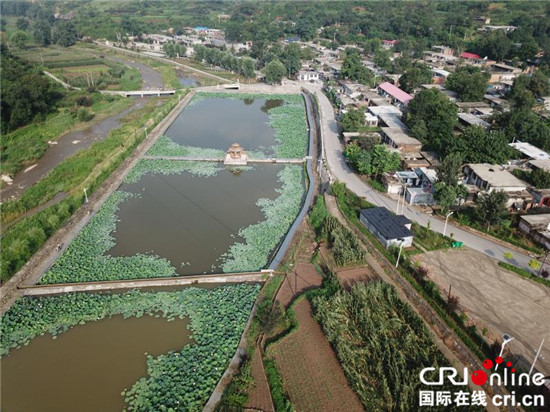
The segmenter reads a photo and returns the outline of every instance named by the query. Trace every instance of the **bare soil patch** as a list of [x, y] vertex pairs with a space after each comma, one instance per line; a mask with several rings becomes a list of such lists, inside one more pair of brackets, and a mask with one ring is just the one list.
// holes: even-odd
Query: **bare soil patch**
[[506, 346], [521, 365], [529, 367], [543, 338], [546, 339], [540, 355], [545, 356], [537, 361], [537, 368], [546, 374], [550, 373], [550, 320], [548, 308], [550, 308], [550, 288], [521, 277], [498, 266], [497, 262], [484, 254], [468, 249], [461, 250], [435, 251], [421, 255], [420, 259], [430, 270], [430, 277], [440, 288], [444, 294], [448, 293], [449, 287], [452, 286], [452, 294], [460, 298], [460, 307], [466, 310], [469, 317], [474, 319], [481, 333], [484, 325], [497, 336], [507, 333], [516, 339]]
[[296, 331], [287, 336], [272, 346], [271, 353], [274, 357], [280, 370], [291, 401], [297, 411], [331, 411], [362, 411], [363, 408], [358, 398], [349, 385], [335, 354], [325, 337], [320, 326], [313, 318], [310, 303], [304, 298], [293, 307], [299, 325]]
[[322, 277], [311, 263], [307, 263], [299, 262], [288, 272], [282, 285], [277, 295], [276, 299], [285, 309], [291, 303], [294, 297], [308, 290], [315, 288], [320, 287], [322, 283]]
[[338, 270], [336, 274], [338, 280], [342, 286], [347, 290], [351, 289], [356, 283], [363, 282], [367, 282], [372, 281], [377, 279], [377, 276], [373, 272], [371, 268], [367, 266], [360, 266], [362, 267], [349, 268]]

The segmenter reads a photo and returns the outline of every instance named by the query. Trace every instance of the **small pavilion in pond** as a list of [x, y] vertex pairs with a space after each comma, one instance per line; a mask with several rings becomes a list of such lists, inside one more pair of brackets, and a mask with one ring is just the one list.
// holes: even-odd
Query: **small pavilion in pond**
[[237, 143], [234, 143], [227, 151], [224, 161], [224, 164], [235, 165], [246, 165], [248, 160], [248, 156], [241, 146]]

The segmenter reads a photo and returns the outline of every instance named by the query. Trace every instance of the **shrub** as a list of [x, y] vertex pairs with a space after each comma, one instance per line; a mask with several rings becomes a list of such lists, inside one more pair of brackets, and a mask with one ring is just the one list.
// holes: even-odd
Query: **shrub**
[[76, 100], [76, 104], [79, 106], [83, 106], [88, 107], [92, 106], [93, 103], [93, 99], [89, 96], [78, 96]]
[[83, 107], [80, 107], [77, 112], [77, 117], [79, 121], [86, 122], [90, 120], [94, 117], [94, 114], [92, 113], [87, 109]]

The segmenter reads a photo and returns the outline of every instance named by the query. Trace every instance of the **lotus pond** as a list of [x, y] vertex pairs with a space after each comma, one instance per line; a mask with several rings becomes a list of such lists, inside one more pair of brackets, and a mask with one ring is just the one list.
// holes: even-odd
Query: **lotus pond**
[[[266, 95], [231, 93], [212, 93], [200, 92], [195, 95], [190, 103], [166, 131], [166, 136], [179, 146], [183, 147], [217, 149], [225, 152], [236, 141], [247, 151], [251, 151], [258, 156], [285, 158], [303, 158], [306, 154], [308, 142], [306, 116], [303, 98], [299, 95]], [[149, 154], [162, 155], [181, 155], [178, 148], [160, 141], [150, 150]]]
[[146, 159], [139, 162], [119, 191], [115, 192], [71, 243], [41, 280], [43, 284], [54, 283], [146, 278], [209, 273], [255, 271], [267, 266], [271, 256], [298, 214], [304, 193], [303, 172], [301, 165], [286, 165], [260, 164], [232, 171], [215, 163]]
[[36, 298], [20, 298], [3, 316], [1, 325], [2, 381], [1, 410], [73, 411], [122, 410], [201, 410], [234, 354], [260, 285], [238, 284], [208, 289], [193, 287], [167, 292], [147, 292], [131, 291], [121, 294], [94, 294], [78, 293]]

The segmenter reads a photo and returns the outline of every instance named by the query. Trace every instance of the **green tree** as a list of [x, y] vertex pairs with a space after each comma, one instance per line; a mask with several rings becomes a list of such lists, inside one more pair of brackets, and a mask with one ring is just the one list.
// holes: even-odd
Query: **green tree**
[[477, 49], [482, 56], [487, 56], [495, 60], [500, 61], [506, 58], [514, 47], [512, 42], [508, 36], [502, 30], [496, 30], [489, 32], [482, 36], [477, 45]]
[[342, 127], [344, 132], [359, 132], [360, 128], [364, 126], [364, 119], [365, 121], [364, 115], [362, 111], [358, 109], [349, 109], [348, 112], [342, 115], [341, 120]]
[[370, 73], [366, 67], [362, 63], [359, 54], [357, 50], [348, 48], [346, 50], [345, 57], [343, 61], [342, 66], [340, 73], [342, 78], [347, 79], [358, 82], [364, 84], [370, 84], [372, 77]]
[[386, 50], [378, 49], [374, 54], [374, 59], [373, 59], [376, 65], [385, 70], [388, 71], [391, 69], [392, 65], [390, 57], [390, 52]]
[[362, 151], [361, 147], [359, 146], [357, 142], [350, 142], [346, 147], [344, 153], [353, 167], [357, 167], [357, 162]]
[[285, 47], [283, 52], [282, 61], [286, 68], [287, 73], [291, 76], [293, 76], [300, 70], [301, 66], [301, 46], [297, 43], [290, 43]]
[[448, 154], [455, 153], [460, 155], [465, 163], [480, 163], [501, 164], [506, 162], [514, 153], [508, 144], [508, 141], [504, 133], [499, 131], [487, 131], [484, 127], [478, 126], [468, 126], [460, 137], [454, 137], [444, 142], [442, 151]]
[[445, 86], [449, 89], [458, 93], [461, 101], [469, 102], [470, 101], [481, 101], [487, 90], [487, 86], [490, 74], [481, 72], [478, 68], [474, 68], [469, 66], [464, 66], [458, 68], [455, 72], [448, 76]]
[[242, 73], [245, 78], [252, 78], [255, 76], [254, 67], [255, 69], [255, 64], [253, 60], [249, 58], [244, 58], [242, 64]]
[[32, 33], [33, 39], [35, 43], [41, 46], [48, 46], [51, 42], [51, 24], [46, 20], [38, 20], [32, 27]]
[[540, 70], [538, 70], [531, 76], [528, 88], [537, 96], [545, 96], [549, 93], [550, 89], [550, 85], [548, 77]]
[[503, 130], [509, 141], [519, 138], [522, 141], [528, 142], [545, 151], [550, 151], [550, 123], [542, 118], [531, 110], [527, 109], [514, 109], [512, 111], [495, 116], [495, 120], [501, 130]]
[[530, 173], [529, 177], [531, 181], [531, 182], [536, 188], [541, 189], [545, 189], [550, 188], [550, 173], [542, 169], [537, 168]]
[[413, 67], [407, 70], [403, 73], [399, 79], [399, 87], [407, 93], [411, 93], [422, 84], [431, 83], [432, 75], [431, 70], [427, 66], [423, 65], [418, 67]]
[[10, 39], [10, 43], [17, 48], [21, 49], [24, 48], [26, 44], [30, 41], [30, 37], [26, 32], [19, 30], [18, 30], [11, 35]]
[[435, 186], [434, 194], [434, 198], [442, 209], [443, 213], [447, 212], [451, 206], [455, 205], [457, 200], [457, 195], [456, 188], [452, 186], [448, 185], [443, 182], [437, 182]]
[[388, 150], [385, 145], [377, 145], [370, 151], [371, 161], [371, 174], [378, 176], [385, 172], [393, 172], [401, 168], [401, 160], [399, 154], [396, 152]]
[[284, 65], [280, 61], [276, 59], [271, 61], [265, 66], [264, 71], [266, 82], [270, 84], [280, 84], [284, 76], [286, 71]]
[[[457, 108], [448, 98], [445, 94], [435, 88], [421, 90], [409, 104], [405, 118], [405, 122], [409, 127], [413, 136], [432, 148], [439, 148], [441, 141], [452, 137], [454, 128], [457, 122]], [[419, 131], [423, 132], [420, 135]]]
[[505, 192], [501, 191], [493, 191], [486, 194], [479, 194], [476, 200], [477, 210], [477, 214], [480, 221], [486, 223], [489, 230], [492, 226], [500, 223], [509, 217], [509, 213], [507, 209], [507, 202], [508, 198]]
[[437, 174], [437, 181], [451, 187], [455, 187], [459, 184], [459, 180], [462, 168], [463, 161], [462, 156], [458, 153], [452, 153], [443, 158], [439, 165], [437, 165], [435, 169]]
[[24, 31], [28, 30], [30, 24], [28, 19], [24, 17], [18, 17], [16, 21], [16, 26], [18, 30], [22, 30]]
[[63, 47], [67, 47], [71, 46], [75, 44], [78, 37], [75, 26], [71, 21], [63, 20], [57, 21], [52, 30], [52, 42], [59, 45]]

